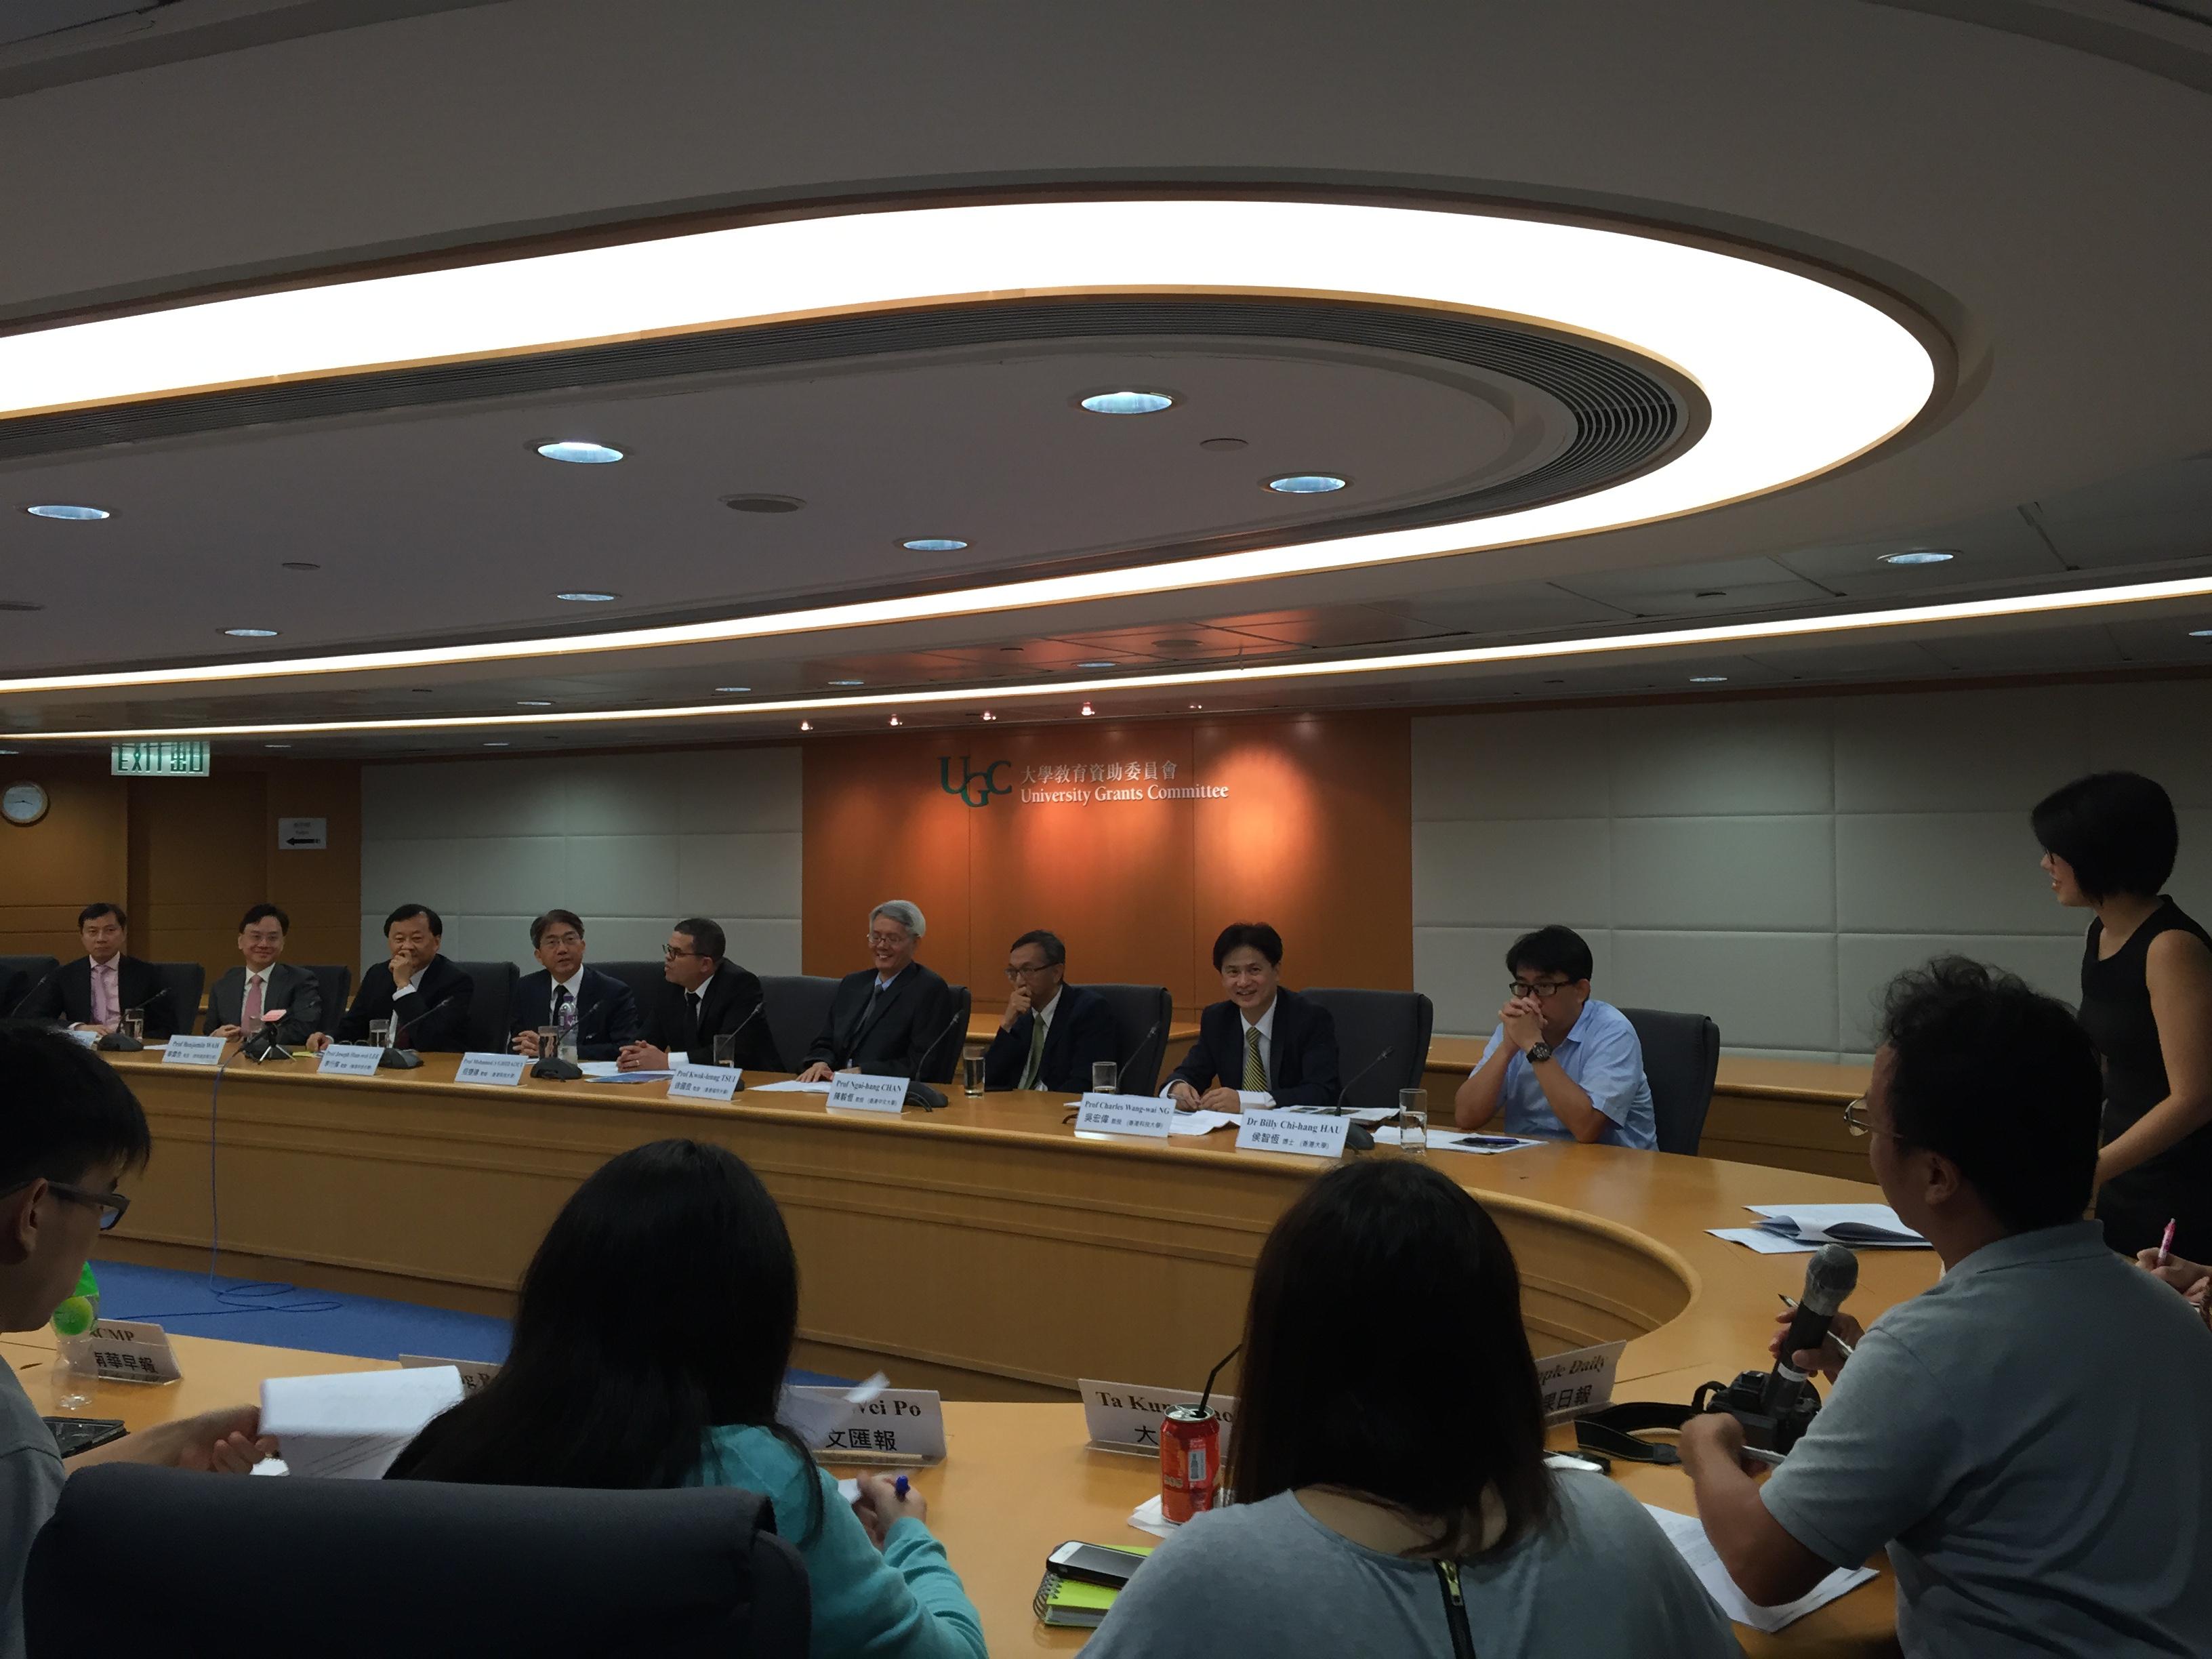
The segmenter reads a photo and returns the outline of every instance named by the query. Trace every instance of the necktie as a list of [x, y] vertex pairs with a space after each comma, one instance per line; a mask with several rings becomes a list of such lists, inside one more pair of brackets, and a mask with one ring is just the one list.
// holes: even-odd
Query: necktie
[[1257, 1026], [1247, 1026], [1246, 1030], [1245, 1055], [1241, 1088], [1247, 1091], [1265, 1091], [1268, 1086], [1261, 1053], [1261, 1036]]
[[1032, 1033], [1026, 1063], [1018, 1085], [1023, 1091], [1036, 1088], [1047, 1037], [1047, 1021], [1032, 1014]]
[[94, 965], [91, 975], [93, 991], [93, 1017], [94, 1024], [112, 1024], [119, 1023], [119, 1011], [117, 1006], [116, 965], [112, 961]]
[[559, 1030], [564, 1042], [573, 1030], [575, 1024], [575, 1012], [574, 1002], [567, 985], [556, 986], [551, 1022]]
[[687, 1052], [696, 1049], [699, 1037], [702, 1005], [701, 995], [697, 991], [687, 992]]
[[241, 1028], [249, 1037], [258, 1034], [262, 1022], [264, 1002], [263, 977], [258, 974], [249, 974], [241, 1015]]

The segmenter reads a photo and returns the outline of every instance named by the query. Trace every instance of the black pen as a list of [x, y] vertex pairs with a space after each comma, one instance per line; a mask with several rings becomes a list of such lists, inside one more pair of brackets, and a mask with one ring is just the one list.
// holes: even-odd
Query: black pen
[[[1825, 1336], [1824, 1340], [1833, 1344], [1846, 1358], [1852, 1357], [1855, 1351], [1853, 1346], [1843, 1339], [1832, 1329]], [[1784, 1293], [1778, 1293], [1786, 1307], [1794, 1311], [1799, 1305], [1796, 1300]]]

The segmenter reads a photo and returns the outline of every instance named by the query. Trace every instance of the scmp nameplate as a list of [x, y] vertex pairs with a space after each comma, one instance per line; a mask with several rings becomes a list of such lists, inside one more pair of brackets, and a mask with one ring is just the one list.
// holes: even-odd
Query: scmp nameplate
[[1248, 1107], [1243, 1114], [1237, 1144], [1238, 1150], [1259, 1150], [1335, 1160], [1342, 1156], [1351, 1119], [1346, 1116], [1310, 1115], [1284, 1110], [1258, 1110]]
[[506, 1086], [519, 1085], [526, 1069], [532, 1062], [524, 1055], [480, 1052], [465, 1052], [455, 1074], [455, 1082]]
[[902, 1111], [908, 1085], [907, 1079], [893, 1076], [878, 1076], [856, 1073], [836, 1073], [826, 1103], [829, 1109], [896, 1114]]
[[[1079, 1381], [1089, 1441], [1101, 1449], [1130, 1452], [1158, 1457], [1159, 1447], [1159, 1428], [1169, 1408], [1198, 1403], [1198, 1393], [1083, 1379]], [[1221, 1449], [1224, 1455], [1238, 1406], [1236, 1398], [1216, 1392], [1206, 1402], [1221, 1420]]]
[[814, 1449], [825, 1462], [883, 1460], [890, 1462], [941, 1461], [946, 1455], [946, 1441], [940, 1395], [936, 1391], [884, 1389], [860, 1404], [845, 1400], [843, 1389], [811, 1386], [790, 1389], [791, 1393], [836, 1403], [840, 1408], [835, 1419], [823, 1419], [827, 1437]]
[[1610, 1405], [1618, 1364], [1626, 1345], [1624, 1340], [1571, 1351], [1537, 1361], [1539, 1390], [1547, 1423], [1563, 1421]]
[[180, 1036], [169, 1038], [163, 1054], [163, 1064], [213, 1066], [221, 1064], [226, 1039], [210, 1036]]
[[727, 1103], [742, 1084], [742, 1070], [733, 1067], [707, 1066], [678, 1069], [667, 1085], [667, 1097], [672, 1099], [692, 1099]]
[[1088, 1091], [1082, 1096], [1076, 1126], [1077, 1132], [1163, 1139], [1170, 1136], [1176, 1111], [1174, 1103], [1168, 1099]]
[[373, 1077], [379, 1068], [382, 1049], [374, 1045], [333, 1045], [322, 1050], [318, 1066], [318, 1075]]
[[159, 1383], [177, 1381], [181, 1374], [168, 1338], [161, 1327], [153, 1323], [96, 1321], [87, 1338], [97, 1375], [101, 1380], [148, 1383]]

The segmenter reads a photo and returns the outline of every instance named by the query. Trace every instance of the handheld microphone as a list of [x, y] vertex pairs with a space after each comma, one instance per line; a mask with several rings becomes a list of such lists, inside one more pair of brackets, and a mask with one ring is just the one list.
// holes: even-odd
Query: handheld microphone
[[1825, 1245], [1808, 1261], [1803, 1294], [1784, 1334], [1778, 1356], [1766, 1382], [1761, 1401], [1762, 1409], [1771, 1415], [1780, 1415], [1807, 1385], [1809, 1375], [1796, 1367], [1793, 1356], [1802, 1351], [1817, 1350], [1825, 1342], [1841, 1304], [1855, 1288], [1859, 1269], [1857, 1259], [1846, 1247], [1832, 1243]]
[[[1340, 1087], [1339, 1097], [1332, 1112], [1340, 1116], [1345, 1111], [1351, 1088], [1387, 1060], [1394, 1051], [1394, 1045], [1386, 1047]], [[1346, 1143], [1348, 1151], [1356, 1152], [1371, 1150], [1375, 1144], [1372, 1133], [1362, 1125], [1353, 1123], [1347, 1127]]]
[[423, 1064], [419, 1054], [412, 1049], [402, 1047], [400, 1040], [404, 1034], [410, 1034], [422, 1021], [440, 1012], [457, 1000], [460, 994], [457, 989], [429, 1008], [396, 1025], [392, 1045], [382, 1051], [379, 1061], [380, 1069], [417, 1069]]
[[61, 969], [58, 963], [37, 979], [15, 1001], [9, 1010], [8, 1018], [15, 1018], [36, 994], [55, 977]]
[[[107, 1052], [141, 1052], [146, 1045], [141, 1041], [130, 1036], [118, 1027], [118, 1030], [104, 1035], [94, 1045], [97, 1049]], [[145, 1010], [168, 995], [171, 988], [165, 982], [132, 1011], [143, 1015]]]

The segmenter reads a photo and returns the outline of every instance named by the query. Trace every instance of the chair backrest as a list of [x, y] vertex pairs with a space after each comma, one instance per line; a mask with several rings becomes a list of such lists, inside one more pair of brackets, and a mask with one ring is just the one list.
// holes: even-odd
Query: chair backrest
[[622, 981], [631, 990], [641, 1022], [649, 1022], [666, 982], [663, 960], [623, 960], [604, 961], [587, 959], [587, 966]]
[[1172, 995], [1165, 987], [1122, 983], [1088, 983], [1082, 988], [1103, 998], [1111, 1012], [1116, 1029], [1116, 1051], [1121, 1093], [1150, 1096], [1156, 1089], [1173, 1016]]
[[170, 1030], [190, 1034], [198, 1029], [206, 976], [204, 968], [198, 963], [158, 962], [152, 964], [169, 994], [159, 1012]]
[[941, 1085], [953, 1080], [959, 1074], [961, 1061], [966, 1045], [966, 1032], [973, 1010], [973, 998], [967, 985], [950, 985], [953, 1006], [948, 1010], [945, 1034], [937, 1039], [934, 1046], [923, 1056], [921, 1081]]
[[58, 971], [59, 960], [51, 956], [0, 956], [0, 1018], [14, 1015], [17, 1006], [47, 976]]
[[1716, 1023], [1706, 1015], [1624, 1007], [1620, 1011], [1636, 1030], [1642, 1049], [1645, 1075], [1652, 1093], [1657, 1150], [1692, 1156], [1698, 1152], [1717, 1075], [1721, 1041]]
[[[736, 1488], [609, 1491], [342, 1480], [218, 1480], [167, 1468], [116, 1462], [85, 1470], [65, 1485], [56, 1513], [33, 1546], [22, 1592], [27, 1654], [59, 1656], [83, 1652], [88, 1610], [112, 1604], [117, 1585], [128, 1584], [133, 1604], [161, 1608], [159, 1646], [184, 1654], [354, 1656], [623, 1655], [700, 1652], [804, 1659], [811, 1634], [810, 1591], [799, 1553], [778, 1535], [767, 1499]], [[252, 1563], [252, 1592], [246, 1600], [207, 1593]]]
[[782, 1071], [796, 1072], [814, 1040], [826, 1026], [839, 981], [835, 977], [802, 975], [759, 975], [763, 988], [764, 1018]]
[[[1335, 1025], [1340, 1078], [1346, 1085], [1346, 1103], [1352, 1109], [1397, 1107], [1399, 1091], [1421, 1085], [1432, 1029], [1433, 1006], [1430, 998], [1419, 993], [1354, 988], [1303, 989], [1298, 994], [1331, 1013]], [[1387, 1049], [1389, 1056], [1376, 1063]]]
[[322, 1004], [322, 1012], [316, 1029], [326, 1034], [333, 1034], [347, 1007], [352, 984], [352, 970], [345, 965], [309, 965], [307, 970], [317, 979]]
[[474, 981], [465, 1041], [466, 1049], [476, 1052], [504, 1053], [509, 1048], [509, 1017], [520, 972], [513, 962], [457, 962], [457, 965]]

